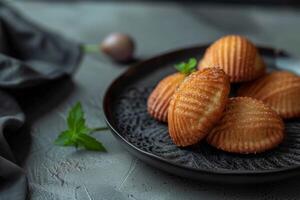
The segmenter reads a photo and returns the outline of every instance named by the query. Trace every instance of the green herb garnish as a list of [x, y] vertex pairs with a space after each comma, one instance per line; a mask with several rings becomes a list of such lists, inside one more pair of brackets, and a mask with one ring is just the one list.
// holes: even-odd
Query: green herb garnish
[[195, 58], [190, 58], [188, 62], [183, 62], [175, 65], [175, 68], [180, 72], [186, 75], [188, 75], [193, 72], [196, 71], [197, 61]]
[[100, 50], [100, 46], [97, 44], [85, 44], [80, 46], [81, 50], [85, 53], [98, 53]]
[[79, 102], [74, 106], [73, 106], [69, 112], [67, 120], [68, 129], [60, 133], [60, 134], [53, 143], [60, 146], [72, 146], [86, 148], [84, 149], [95, 151], [106, 151], [105, 147], [101, 143], [91, 136], [89, 134], [95, 131], [107, 130], [107, 127], [101, 127], [92, 129], [87, 127], [84, 116], [84, 112], [83, 110], [80, 102]]

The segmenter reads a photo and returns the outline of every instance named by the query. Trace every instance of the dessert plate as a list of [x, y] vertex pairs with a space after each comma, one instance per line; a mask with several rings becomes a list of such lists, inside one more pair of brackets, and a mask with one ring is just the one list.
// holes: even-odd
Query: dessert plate
[[[155, 167], [176, 175], [200, 180], [227, 183], [253, 183], [279, 180], [290, 177], [300, 175], [300, 119], [285, 121], [286, 131], [286, 137], [283, 143], [275, 149], [264, 153], [253, 155], [243, 155], [227, 153], [216, 149], [203, 142], [188, 148], [180, 148], [175, 146], [169, 136], [167, 125], [151, 118], [147, 112], [147, 99], [150, 93], [158, 82], [167, 75], [176, 71], [173, 67], [176, 63], [187, 60], [192, 57], [201, 58], [208, 45], [205, 45], [182, 49], [154, 57], [139, 63], [131, 67], [111, 84], [105, 95], [103, 105], [107, 124], [118, 141], [131, 153], [147, 163]], [[277, 70], [284, 69], [291, 70], [296, 73], [300, 74], [300, 62], [297, 67], [298, 60], [291, 57], [282, 51], [263, 47], [258, 48], [268, 66], [268, 70]]]

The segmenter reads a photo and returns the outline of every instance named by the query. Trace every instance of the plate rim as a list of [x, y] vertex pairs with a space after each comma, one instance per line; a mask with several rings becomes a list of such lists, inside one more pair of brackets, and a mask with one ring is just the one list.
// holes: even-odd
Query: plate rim
[[[207, 48], [210, 44], [201, 44], [197, 45], [179, 48], [158, 54], [134, 64], [124, 71], [113, 80], [109, 85], [104, 93], [103, 104], [102, 103], [104, 113], [105, 121], [111, 131], [117, 139], [121, 139], [124, 143], [139, 153], [151, 159], [155, 159], [157, 161], [162, 162], [167, 165], [178, 168], [182, 170], [187, 170], [192, 171], [196, 173], [203, 173], [215, 175], [233, 175], [237, 176], [258, 175], [272, 175], [286, 173], [295, 173], [300, 174], [300, 165], [293, 166], [276, 169], [254, 170], [253, 171], [247, 170], [234, 170], [217, 168], [205, 169], [195, 168], [181, 165], [159, 156], [141, 149], [137, 147], [124, 138], [115, 128], [113, 125], [109, 109], [109, 104], [111, 103], [109, 100], [112, 90], [118, 82], [127, 77], [128, 73], [129, 74], [141, 65], [144, 65], [145, 63], [152, 62], [156, 59], [163, 57], [167, 57], [173, 54], [177, 54], [184, 51], [196, 49]], [[273, 52], [274, 55], [281, 54], [291, 56], [284, 51], [280, 49], [275, 49], [271, 47], [257, 45], [258, 51], [266, 51]]]

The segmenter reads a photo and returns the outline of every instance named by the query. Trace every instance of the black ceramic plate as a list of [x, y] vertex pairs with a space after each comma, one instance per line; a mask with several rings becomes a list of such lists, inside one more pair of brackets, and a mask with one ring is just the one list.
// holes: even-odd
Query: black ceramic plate
[[[167, 125], [159, 122], [153, 119], [148, 115], [146, 105], [147, 99], [151, 91], [160, 80], [167, 75], [175, 71], [173, 67], [175, 63], [186, 60], [191, 57], [195, 57], [199, 59], [203, 54], [208, 45], [179, 50], [152, 58], [142, 62], [130, 68], [112, 83], [108, 89], [104, 99], [104, 109], [107, 122], [114, 135], [127, 150], [142, 160], [158, 168], [177, 175], [201, 180], [222, 182], [245, 183], [249, 183], [278, 180], [300, 174], [300, 120], [289, 121], [285, 122], [287, 136], [282, 144], [275, 149], [261, 154], [253, 155], [242, 155], [226, 153], [210, 146], [203, 142], [195, 146], [188, 148], [179, 148], [174, 145], [168, 134]], [[270, 70], [281, 68], [285, 68], [290, 69], [295, 60], [280, 51], [276, 51], [270, 48], [259, 48]]]

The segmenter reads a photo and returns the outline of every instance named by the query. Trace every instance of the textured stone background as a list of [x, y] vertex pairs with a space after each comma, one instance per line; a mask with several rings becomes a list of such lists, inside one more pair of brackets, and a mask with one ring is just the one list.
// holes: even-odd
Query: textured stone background
[[[72, 148], [62, 148], [52, 145], [53, 141], [59, 132], [65, 128], [64, 118], [69, 107], [77, 101], [82, 101], [87, 114], [88, 123], [92, 126], [103, 125], [102, 100], [105, 90], [112, 80], [125, 70], [127, 66], [121, 66], [113, 63], [103, 56], [95, 55], [89, 55], [83, 61], [82, 66], [72, 81], [65, 80], [44, 89], [36, 95], [36, 100], [26, 103], [23, 107], [28, 116], [31, 127], [30, 135], [24, 136], [19, 159], [23, 164], [27, 172], [30, 186], [30, 195], [32, 200], [112, 200], [136, 200], [227, 199], [300, 199], [300, 177], [282, 182], [250, 186], [234, 185], [221, 185], [196, 182], [170, 175], [148, 166], [124, 151], [109, 132], [98, 133], [94, 135], [103, 142], [108, 149], [108, 153], [98, 153], [83, 151], [77, 151]], [[138, 46], [137, 53], [139, 57], [143, 59], [172, 49], [211, 41], [225, 34], [238, 33], [250, 37], [254, 42], [288, 50], [292, 54], [300, 56], [300, 10], [291, 8], [274, 8], [243, 6], [229, 6], [189, 5], [177, 3], [113, 3], [81, 2], [73, 3], [16, 1], [12, 3], [32, 19], [49, 28], [76, 40], [88, 43], [97, 43], [106, 35], [111, 32], [118, 31], [129, 33], [135, 38]]]

